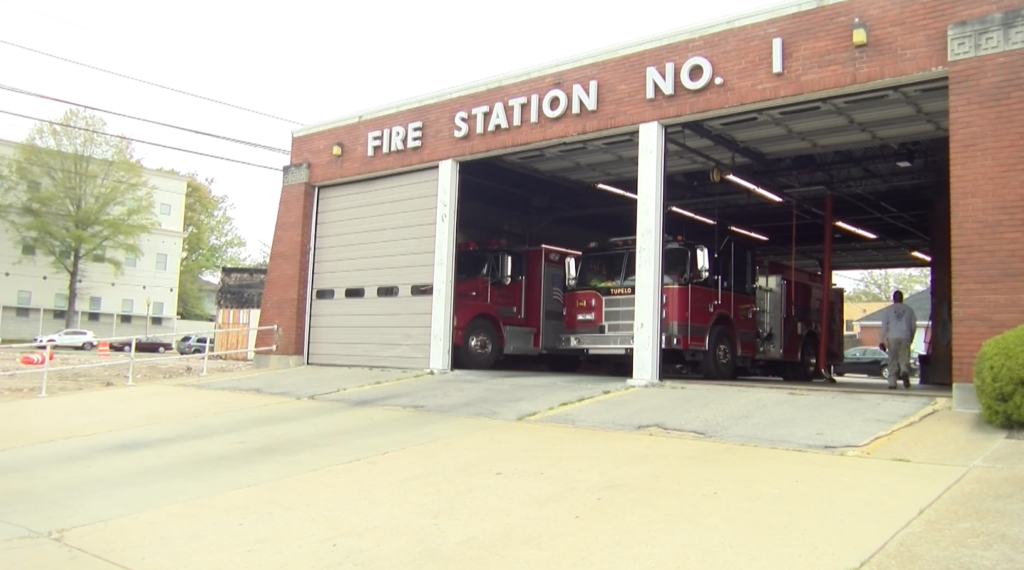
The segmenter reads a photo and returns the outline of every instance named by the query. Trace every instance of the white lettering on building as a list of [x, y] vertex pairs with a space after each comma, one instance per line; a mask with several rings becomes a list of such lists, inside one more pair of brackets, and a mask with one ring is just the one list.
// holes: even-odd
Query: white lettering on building
[[422, 146], [422, 121], [414, 121], [405, 126], [398, 125], [379, 130], [369, 132], [367, 136], [367, 156], [375, 156], [375, 149], [379, 148], [383, 154], [403, 151], [407, 149], [418, 148]]
[[[568, 114], [579, 115], [585, 111], [596, 112], [598, 108], [598, 85], [596, 80], [590, 80], [587, 85], [574, 84], [569, 93], [559, 88], [553, 88], [543, 95], [536, 93], [526, 96], [520, 96], [497, 102], [492, 105], [481, 105], [473, 108], [469, 111], [460, 111], [455, 114], [454, 119], [455, 128], [453, 133], [456, 138], [466, 138], [472, 129], [476, 135], [522, 127], [524, 118], [524, 106], [528, 112], [530, 124], [539, 124], [542, 113], [546, 119], [556, 120]], [[473, 122], [469, 122], [472, 114]]]
[[[688, 59], [679, 69], [678, 78], [680, 84], [689, 91], [699, 91], [715, 80], [716, 85], [723, 84], [721, 78], [714, 78], [712, 63], [704, 57], [696, 56]], [[656, 98], [657, 90], [666, 96], [671, 96], [675, 94], [675, 83], [676, 79], [675, 66], [674, 62], [666, 62], [664, 75], [654, 66], [649, 66], [646, 71], [646, 99], [651, 100]]]

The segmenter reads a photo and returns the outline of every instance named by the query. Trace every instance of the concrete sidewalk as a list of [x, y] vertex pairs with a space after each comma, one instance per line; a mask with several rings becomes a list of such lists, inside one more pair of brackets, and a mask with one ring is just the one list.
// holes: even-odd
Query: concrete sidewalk
[[[112, 570], [334, 568], [340, 567], [509, 568], [711, 568], [842, 570], [862, 564], [967, 472], [969, 467], [777, 450], [529, 422], [512, 422], [174, 386], [154, 386], [8, 404], [0, 408], [0, 433], [8, 433], [12, 423], [27, 423], [0, 451], [0, 552], [6, 568]], [[389, 387], [364, 388], [369, 393]]]

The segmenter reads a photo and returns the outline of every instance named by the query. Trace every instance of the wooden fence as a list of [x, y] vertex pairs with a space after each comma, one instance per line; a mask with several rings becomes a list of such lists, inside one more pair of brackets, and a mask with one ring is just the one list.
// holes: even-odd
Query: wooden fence
[[255, 353], [257, 330], [247, 330], [259, 326], [260, 309], [220, 309], [218, 313], [217, 328], [214, 341], [216, 352], [248, 349], [248, 352], [240, 352], [222, 355], [223, 359], [238, 360], [253, 360]]

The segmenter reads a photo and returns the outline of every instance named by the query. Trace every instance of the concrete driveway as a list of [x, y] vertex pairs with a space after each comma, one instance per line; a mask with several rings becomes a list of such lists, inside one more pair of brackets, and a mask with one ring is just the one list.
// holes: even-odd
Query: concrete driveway
[[900, 423], [933, 410], [936, 400], [932, 395], [908, 398], [905, 394], [848, 392], [823, 389], [826, 385], [771, 384], [758, 388], [746, 383], [665, 382], [658, 388], [629, 389], [622, 378], [590, 373], [563, 374], [529, 371], [456, 371], [440, 375], [412, 371], [378, 370], [353, 370], [329, 367], [309, 367], [195, 384], [202, 388], [253, 392], [347, 404], [355, 407], [413, 410], [453, 416], [505, 420], [526, 420], [618, 431], [648, 431], [654, 429], [718, 441], [799, 449], [836, 449], [863, 445]]
[[[588, 401], [550, 410], [550, 402], [596, 394], [594, 403], [610, 403], [625, 395], [604, 394], [606, 379], [565, 380], [556, 399], [545, 397], [535, 378], [509, 377], [488, 389], [469, 376], [375, 379], [371, 374], [323, 396], [270, 395], [190, 386], [144, 386], [0, 404], [0, 559], [5, 569], [104, 570], [339, 568], [713, 568], [842, 570], [860, 565], [967, 472], [968, 466], [797, 452], [557, 425], [539, 420], [515, 421], [460, 416], [466, 410], [508, 418], [529, 411], [583, 409]], [[381, 408], [432, 390], [466, 402], [447, 413], [444, 400], [429, 404], [430, 412]], [[484, 403], [492, 394], [517, 392], [512, 386], [525, 386], [507, 407]], [[295, 370], [261, 377], [278, 383]], [[976, 445], [991, 445], [988, 433]]]

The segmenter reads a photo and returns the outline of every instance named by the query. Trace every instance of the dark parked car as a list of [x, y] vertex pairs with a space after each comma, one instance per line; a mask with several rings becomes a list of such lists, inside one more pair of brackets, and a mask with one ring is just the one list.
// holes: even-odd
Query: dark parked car
[[[833, 366], [833, 375], [840, 376], [851, 374], [857, 374], [878, 377], [888, 380], [889, 375], [888, 364], [889, 354], [877, 347], [854, 347], [844, 352], [844, 362], [837, 364]], [[912, 375], [917, 375], [918, 366], [917, 355], [912, 351], [910, 360]]]
[[[136, 352], [145, 352], [164, 353], [174, 349], [174, 345], [169, 341], [154, 337], [147, 337], [145, 338], [140, 338], [136, 340], [135, 349]], [[113, 351], [131, 352], [132, 343], [131, 339], [124, 339], [110, 342], [110, 349]]]

